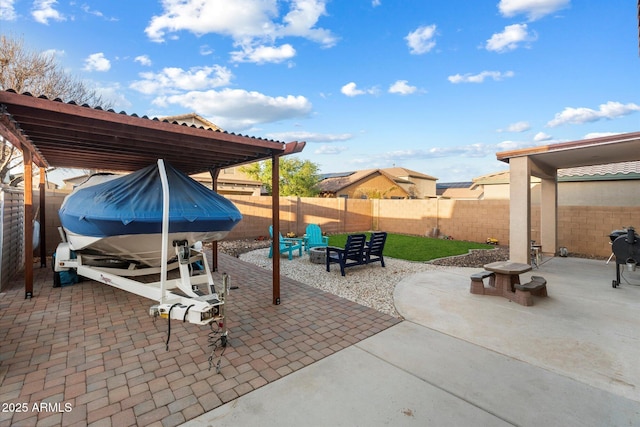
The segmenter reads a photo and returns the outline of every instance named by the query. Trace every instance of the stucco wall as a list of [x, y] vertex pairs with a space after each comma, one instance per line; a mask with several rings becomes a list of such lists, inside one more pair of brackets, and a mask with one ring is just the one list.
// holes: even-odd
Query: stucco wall
[[640, 182], [636, 180], [621, 180], [619, 181], [593, 181], [571, 182], [560, 182], [558, 185], [558, 199], [560, 205], [571, 206], [640, 206]]
[[[489, 237], [498, 239], [501, 244], [508, 244], [509, 234], [509, 200], [450, 200], [444, 199], [414, 200], [370, 200], [335, 198], [311, 198], [281, 197], [280, 201], [281, 233], [294, 232], [301, 236], [309, 223], [319, 224], [328, 234], [372, 230], [384, 230], [389, 232], [416, 235], [428, 235], [437, 227], [441, 234], [461, 240], [484, 242]], [[558, 213], [558, 246], [568, 247], [569, 252], [606, 257], [611, 253], [609, 234], [614, 230], [630, 225], [640, 229], [640, 202], [637, 206], [560, 206]], [[227, 240], [267, 236], [271, 221], [271, 196], [227, 196], [243, 213], [243, 221], [228, 235]], [[57, 211], [65, 192], [47, 192], [47, 249], [49, 254], [54, 251], [59, 241]], [[539, 241], [539, 206], [532, 206], [532, 239]]]

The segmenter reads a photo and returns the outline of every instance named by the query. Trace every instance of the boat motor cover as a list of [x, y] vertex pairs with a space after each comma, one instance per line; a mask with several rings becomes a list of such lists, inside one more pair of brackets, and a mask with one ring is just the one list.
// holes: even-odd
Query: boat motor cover
[[[101, 237], [122, 235], [162, 233], [163, 201], [162, 184], [158, 165], [154, 164], [127, 175], [83, 188], [79, 187], [66, 198], [59, 211], [59, 217], [64, 228], [79, 235]], [[169, 163], [164, 162], [169, 188], [169, 233], [191, 232], [230, 231], [242, 218], [241, 213], [232, 202], [173, 167]]]

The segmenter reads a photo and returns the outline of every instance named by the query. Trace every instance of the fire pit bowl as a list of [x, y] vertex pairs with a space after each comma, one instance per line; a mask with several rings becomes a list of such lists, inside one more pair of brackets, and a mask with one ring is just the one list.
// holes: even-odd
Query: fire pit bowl
[[326, 262], [326, 248], [322, 247], [314, 247], [309, 250], [309, 254], [310, 260], [311, 263], [320, 264], [325, 264]]

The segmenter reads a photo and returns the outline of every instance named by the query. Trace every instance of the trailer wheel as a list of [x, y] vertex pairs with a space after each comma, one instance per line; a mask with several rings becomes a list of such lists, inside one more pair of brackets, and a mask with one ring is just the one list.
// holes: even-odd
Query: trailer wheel
[[53, 277], [53, 288], [60, 288], [61, 286], [60, 272], [54, 272]]
[[53, 276], [53, 288], [57, 288], [61, 287], [61, 284], [60, 273], [55, 271], [56, 255], [55, 251], [52, 255], [51, 268], [52, 266]]

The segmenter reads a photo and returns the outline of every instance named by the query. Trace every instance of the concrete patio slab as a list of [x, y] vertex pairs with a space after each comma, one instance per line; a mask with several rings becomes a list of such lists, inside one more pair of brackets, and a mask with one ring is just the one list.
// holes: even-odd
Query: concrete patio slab
[[548, 298], [534, 297], [534, 306], [525, 307], [498, 296], [474, 295], [469, 292], [469, 276], [479, 269], [449, 269], [415, 275], [404, 280], [396, 287], [395, 300], [397, 309], [406, 319], [497, 352], [622, 396], [640, 401], [640, 365], [634, 356], [640, 348], [640, 329], [637, 324], [640, 311], [640, 272], [625, 272], [624, 277], [630, 282], [614, 289], [610, 283], [615, 277], [615, 263], [606, 265], [604, 261], [569, 258], [553, 258], [544, 263], [541, 267], [523, 275], [523, 281], [534, 275], [541, 275], [547, 280]]
[[639, 380], [636, 354], [640, 344], [636, 318], [640, 307], [640, 276], [627, 273], [628, 283], [617, 289], [610, 287], [616, 268], [601, 261], [557, 258], [550, 260], [529, 274], [544, 276], [548, 280], [549, 298], [535, 298], [534, 306], [523, 307], [502, 297], [474, 295], [469, 293], [469, 275], [479, 269], [449, 268], [417, 274], [405, 279], [396, 287], [395, 302], [405, 321], [316, 363], [190, 421], [184, 426], [265, 425], [433, 425], [603, 426], [640, 425]]

